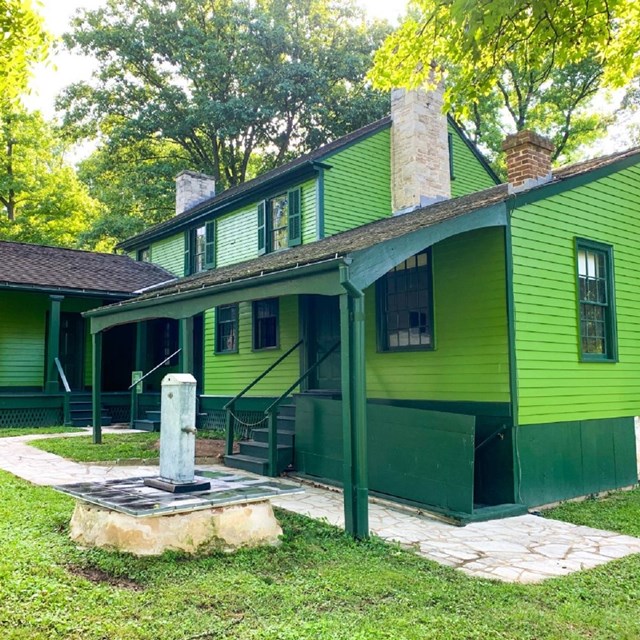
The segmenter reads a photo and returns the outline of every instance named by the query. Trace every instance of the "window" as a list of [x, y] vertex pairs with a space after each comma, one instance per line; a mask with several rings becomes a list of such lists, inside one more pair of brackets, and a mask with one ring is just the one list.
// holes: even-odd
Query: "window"
[[277, 251], [301, 244], [301, 192], [299, 188], [281, 194], [259, 203], [257, 208], [258, 218], [258, 250], [260, 254]]
[[205, 250], [206, 246], [205, 231], [205, 226], [201, 226], [193, 230], [193, 243], [192, 266], [191, 273], [198, 273], [205, 270]]
[[577, 239], [577, 248], [578, 299], [580, 327], [580, 349], [583, 360], [616, 360], [617, 348], [615, 334], [615, 325], [612, 251], [612, 247], [591, 241]]
[[429, 249], [406, 260], [384, 275], [378, 282], [379, 346], [381, 350], [426, 349], [434, 349], [433, 328], [433, 304], [431, 254]]
[[[149, 329], [151, 344], [151, 353], [152, 365], [155, 366], [174, 353], [178, 350], [179, 340], [179, 326], [178, 321], [170, 319], [159, 319], [151, 321]], [[176, 354], [169, 362], [165, 363], [168, 366], [178, 364], [178, 357]]]
[[139, 249], [137, 253], [137, 260], [139, 261], [146, 262], [150, 262], [151, 260], [151, 252], [150, 247], [144, 247], [146, 248]]
[[185, 254], [185, 275], [197, 273], [214, 268], [216, 267], [215, 244], [215, 219], [207, 222], [202, 226], [189, 230], [186, 235]]
[[253, 346], [254, 350], [274, 348], [278, 347], [278, 298], [256, 301], [253, 304]]
[[238, 350], [238, 304], [220, 306], [216, 308], [215, 319], [216, 328], [215, 353], [221, 354], [224, 353], [236, 353]]

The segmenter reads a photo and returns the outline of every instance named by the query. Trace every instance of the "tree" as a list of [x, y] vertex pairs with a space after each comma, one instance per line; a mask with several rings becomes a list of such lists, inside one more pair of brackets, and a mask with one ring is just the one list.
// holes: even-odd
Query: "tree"
[[527, 52], [527, 68], [539, 70], [548, 65], [560, 69], [592, 57], [603, 66], [603, 82], [608, 86], [622, 86], [640, 72], [640, 58], [637, 54], [640, 28], [640, 3], [625, 0], [411, 0], [412, 15], [399, 30], [389, 37], [377, 55], [375, 76], [380, 85], [402, 85], [417, 86], [429, 81], [433, 62], [455, 66], [457, 70], [455, 85], [449, 85], [448, 95], [464, 95], [475, 105], [489, 94], [505, 68], [521, 66], [523, 52]]
[[[450, 96], [450, 110], [470, 138], [486, 150], [496, 168], [502, 169], [501, 146], [506, 134], [525, 129], [531, 129], [551, 139], [556, 148], [551, 160], [565, 163], [576, 159], [582, 148], [604, 134], [611, 119], [593, 107], [593, 99], [601, 88], [602, 66], [591, 56], [580, 62], [570, 64], [563, 68], [552, 67], [551, 61], [542, 69], [529, 69], [524, 61], [521, 66], [507, 65], [497, 79], [491, 92], [480, 101], [470, 105], [465, 95]], [[449, 75], [455, 85], [456, 71], [452, 70]]]
[[103, 205], [101, 213], [81, 237], [81, 241], [91, 246], [113, 246], [118, 241], [134, 235], [150, 225], [171, 217], [175, 210], [175, 200], [174, 177], [183, 169], [189, 167], [189, 160], [178, 145], [169, 141], [151, 139], [113, 147], [107, 146], [99, 148], [78, 166], [78, 177], [88, 188], [90, 195]]
[[14, 101], [26, 90], [32, 65], [45, 59], [48, 50], [49, 36], [44, 30], [41, 16], [33, 8], [31, 0], [0, 0], [0, 25], [3, 35], [0, 39], [0, 95], [3, 101]]
[[63, 246], [77, 246], [77, 236], [87, 229], [91, 221], [97, 214], [99, 206], [97, 202], [91, 199], [85, 187], [79, 182], [73, 169], [64, 162], [64, 150], [52, 127], [43, 120], [39, 113], [28, 113], [17, 104], [0, 108], [0, 199], [4, 215], [0, 215], [0, 239]]
[[389, 32], [387, 24], [366, 22], [351, 0], [176, 0], [170, 4], [160, 0], [108, 0], [106, 8], [83, 12], [74, 20], [72, 33], [65, 38], [68, 46], [95, 58], [100, 66], [93, 84], [82, 83], [69, 86], [58, 103], [65, 112], [65, 126], [79, 138], [102, 136], [111, 148], [160, 139], [175, 144], [192, 168], [213, 175], [221, 188], [237, 185], [249, 177], [250, 168], [267, 169], [285, 162], [293, 152], [299, 153], [382, 116], [387, 110], [388, 97], [370, 88], [364, 80], [374, 52]]

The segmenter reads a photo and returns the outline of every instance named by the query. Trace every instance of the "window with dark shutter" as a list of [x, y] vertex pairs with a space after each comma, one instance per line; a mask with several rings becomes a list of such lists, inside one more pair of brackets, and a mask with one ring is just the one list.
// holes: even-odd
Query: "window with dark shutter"
[[292, 247], [301, 244], [301, 192], [299, 188], [288, 192], [288, 237], [288, 246]]
[[205, 250], [204, 269], [211, 269], [215, 268], [216, 264], [215, 235], [216, 228], [215, 225], [215, 220], [210, 220], [205, 225]]

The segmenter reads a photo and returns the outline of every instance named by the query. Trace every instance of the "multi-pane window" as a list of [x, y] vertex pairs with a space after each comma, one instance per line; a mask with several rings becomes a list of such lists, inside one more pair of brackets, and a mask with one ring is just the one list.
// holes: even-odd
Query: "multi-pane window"
[[193, 243], [192, 266], [191, 273], [197, 273], [205, 270], [206, 233], [206, 229], [204, 225], [193, 230]]
[[215, 353], [233, 353], [238, 351], [238, 304], [220, 306], [216, 308], [215, 318], [216, 330]]
[[269, 224], [269, 245], [271, 251], [277, 251], [288, 247], [288, 229], [289, 209], [288, 194], [285, 193], [268, 200]]
[[273, 348], [278, 347], [278, 298], [262, 300], [253, 302], [253, 346], [254, 350]]
[[151, 254], [150, 247], [144, 247], [146, 248], [139, 249], [138, 252], [138, 261], [146, 262], [150, 262], [151, 260]]
[[577, 263], [581, 354], [586, 359], [614, 359], [616, 355], [614, 316], [613, 309], [614, 303], [612, 281], [612, 258], [611, 247], [587, 241], [577, 240]]
[[432, 349], [434, 345], [433, 336], [433, 311], [431, 252], [427, 250], [411, 257], [391, 270], [380, 279], [378, 287], [380, 322], [380, 347], [384, 350], [409, 349], [413, 348]]

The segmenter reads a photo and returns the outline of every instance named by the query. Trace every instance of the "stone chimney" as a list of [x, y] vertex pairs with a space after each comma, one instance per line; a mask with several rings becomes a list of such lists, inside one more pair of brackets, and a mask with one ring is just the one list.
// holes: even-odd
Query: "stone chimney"
[[391, 143], [391, 168], [392, 206], [394, 214], [407, 212], [418, 207], [451, 197], [448, 133], [446, 116], [443, 112], [443, 87], [441, 83], [436, 89], [427, 91], [422, 89], [415, 90], [395, 89], [391, 95], [391, 116], [392, 120]]
[[507, 136], [502, 146], [505, 153], [510, 191], [517, 192], [548, 182], [552, 179], [551, 166], [551, 157], [555, 147], [549, 140], [531, 131], [524, 130], [515, 134]]
[[177, 175], [175, 179], [176, 185], [176, 215], [180, 214], [215, 195], [215, 180], [210, 176], [190, 170], [184, 170]]

